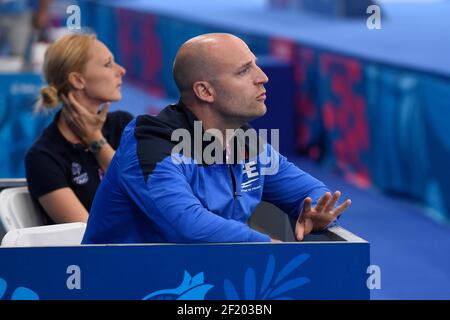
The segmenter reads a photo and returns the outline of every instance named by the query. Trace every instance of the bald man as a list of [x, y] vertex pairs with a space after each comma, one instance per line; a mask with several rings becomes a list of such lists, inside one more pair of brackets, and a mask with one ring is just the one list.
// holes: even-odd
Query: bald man
[[[326, 229], [350, 204], [350, 199], [337, 206], [340, 192], [330, 193], [324, 184], [292, 164], [268, 143], [258, 138], [254, 141], [241, 139], [241, 135], [252, 131], [247, 122], [266, 113], [266, 92], [264, 85], [269, 79], [257, 65], [256, 57], [242, 40], [230, 34], [205, 34], [189, 40], [180, 47], [174, 62], [173, 75], [180, 93], [180, 99], [177, 104], [168, 106], [156, 117], [144, 115], [133, 120], [125, 130], [119, 147], [98, 190], [93, 203], [83, 243], [162, 243], [247, 242], [279, 242], [266, 235], [249, 227], [246, 222], [259, 203], [264, 200], [272, 203], [297, 220], [295, 231], [297, 240], [301, 241], [309, 232]], [[244, 148], [235, 151], [237, 145]]]

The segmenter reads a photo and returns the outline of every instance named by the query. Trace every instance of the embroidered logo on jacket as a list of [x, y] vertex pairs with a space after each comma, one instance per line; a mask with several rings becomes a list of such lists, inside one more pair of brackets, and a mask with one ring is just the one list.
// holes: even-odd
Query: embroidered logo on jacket
[[241, 185], [241, 191], [243, 192], [247, 192], [259, 189], [262, 186], [259, 184], [255, 185], [255, 182], [259, 180], [259, 175], [258, 171], [256, 167], [256, 161], [252, 161], [244, 164], [244, 169], [243, 173], [247, 176], [247, 181], [243, 182]]
[[245, 163], [244, 166], [244, 172], [247, 176], [249, 180], [250, 179], [259, 175], [259, 174], [256, 167], [256, 161], [250, 161], [252, 162]]

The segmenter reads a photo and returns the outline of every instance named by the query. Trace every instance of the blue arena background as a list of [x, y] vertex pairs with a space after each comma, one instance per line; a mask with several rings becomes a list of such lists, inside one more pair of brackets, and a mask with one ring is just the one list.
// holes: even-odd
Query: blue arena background
[[[261, 127], [285, 121], [283, 141], [291, 141], [283, 148], [293, 160], [336, 188], [345, 189], [355, 204], [341, 220], [342, 224], [372, 242], [372, 262], [386, 269], [385, 288], [372, 294], [372, 298], [450, 298], [450, 258], [445, 254], [449, 248], [450, 198], [445, 195], [450, 189], [450, 139], [446, 130], [450, 124], [450, 41], [450, 1], [423, 1], [408, 3], [382, 2], [382, 30], [367, 30], [366, 15], [358, 18], [332, 17], [289, 9], [289, 1], [273, 1], [274, 7], [267, 1], [174, 1], [128, 1], [116, 0], [111, 1], [78, 1], [82, 14], [82, 26], [91, 28], [104, 41], [127, 70], [123, 101], [114, 105], [112, 109], [125, 109], [136, 115], [142, 113], [156, 113], [164, 106], [177, 100], [177, 91], [171, 75], [172, 62], [179, 45], [193, 36], [208, 32], [231, 32], [243, 38], [273, 76], [268, 88], [268, 107], [284, 112], [273, 112], [272, 116], [259, 123]], [[23, 155], [51, 118], [32, 114], [32, 108], [42, 82], [40, 74], [0, 74], [0, 141], [2, 145], [0, 160], [0, 177], [24, 177]], [[334, 172], [347, 181], [335, 180]], [[278, 70], [283, 70], [280, 80], [276, 80]], [[313, 163], [299, 156], [308, 156]], [[393, 200], [392, 195], [402, 197]]]

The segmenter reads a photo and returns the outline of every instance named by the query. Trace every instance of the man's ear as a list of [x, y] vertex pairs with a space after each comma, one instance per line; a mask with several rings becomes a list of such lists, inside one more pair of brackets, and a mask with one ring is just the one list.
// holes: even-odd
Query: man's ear
[[196, 97], [202, 101], [209, 103], [213, 103], [215, 99], [215, 91], [214, 89], [209, 82], [205, 81], [198, 81], [193, 84], [193, 90]]
[[84, 88], [85, 82], [83, 76], [78, 72], [71, 72], [70, 74], [69, 72], [68, 80], [71, 86], [76, 89], [79, 90], [85, 89]]

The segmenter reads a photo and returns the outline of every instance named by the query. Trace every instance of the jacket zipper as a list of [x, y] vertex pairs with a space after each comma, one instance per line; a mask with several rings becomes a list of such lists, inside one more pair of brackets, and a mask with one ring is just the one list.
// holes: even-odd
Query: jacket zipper
[[239, 196], [241, 195], [237, 193], [237, 189], [235, 176], [232, 169], [231, 165], [228, 165], [228, 166], [232, 180], [233, 192], [233, 196], [234, 200], [237, 196]]

